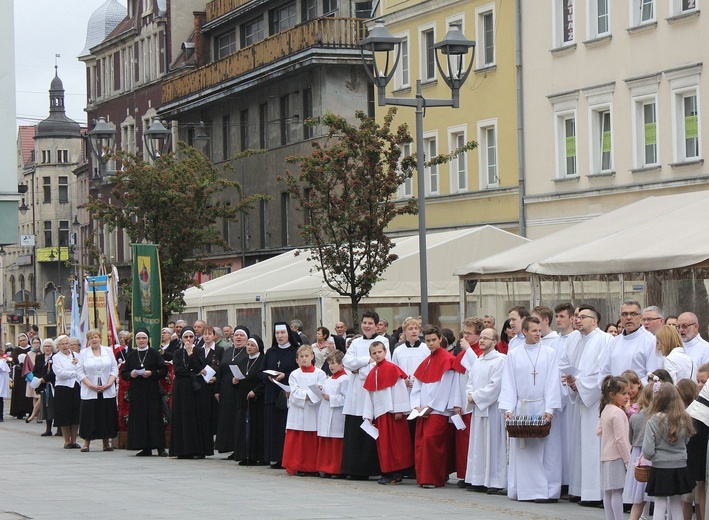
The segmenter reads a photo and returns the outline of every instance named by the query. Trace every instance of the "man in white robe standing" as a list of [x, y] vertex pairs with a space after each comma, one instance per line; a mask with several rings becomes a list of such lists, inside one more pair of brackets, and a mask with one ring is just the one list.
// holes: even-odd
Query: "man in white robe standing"
[[392, 362], [401, 368], [408, 376], [405, 382], [410, 396], [414, 380], [413, 373], [423, 360], [430, 354], [430, 350], [420, 339], [420, 335], [421, 329], [417, 318], [409, 317], [404, 320], [402, 326], [405, 337], [404, 341], [395, 347], [392, 357]]
[[665, 323], [664, 316], [662, 309], [657, 306], [649, 306], [643, 309], [642, 314], [641, 322], [644, 328], [655, 336], [657, 332]]
[[593, 306], [584, 304], [579, 306], [577, 321], [580, 334], [580, 340], [569, 345], [562, 357], [560, 365], [569, 393], [570, 400], [575, 404], [572, 425], [571, 479], [569, 489], [569, 495], [580, 497], [580, 505], [596, 506], [601, 503], [602, 495], [600, 477], [600, 437], [596, 434], [599, 419], [598, 404], [602, 393], [598, 384], [598, 372], [600, 368], [600, 359], [606, 348], [609, 336], [598, 328], [600, 316]]
[[[523, 415], [543, 416], [549, 420], [553, 420], [553, 414], [561, 408], [558, 357], [552, 348], [541, 345], [541, 327], [537, 318], [529, 317], [523, 321], [522, 330], [525, 336], [525, 343], [508, 353], [502, 376], [502, 389], [499, 402], [499, 409], [504, 412], [506, 418]], [[559, 448], [560, 437], [552, 431], [546, 438], [510, 439], [510, 449], [508, 473], [508, 497], [517, 500], [531, 500], [542, 503], [557, 502], [560, 496], [561, 480], [561, 454]]]
[[466, 475], [465, 475], [466, 489], [473, 491], [486, 490], [488, 494], [497, 494], [507, 486], [506, 444], [506, 433], [504, 421], [498, 409], [498, 401], [501, 389], [503, 369], [506, 357], [495, 349], [498, 339], [498, 334], [493, 328], [483, 329], [479, 336], [479, 345], [482, 351], [479, 358], [471, 349], [467, 350], [461, 362], [468, 371], [468, 380], [465, 393], [467, 403], [473, 407], [470, 428]]
[[709, 361], [709, 344], [699, 334], [699, 324], [697, 316], [691, 312], [684, 312], [678, 316], [678, 328], [686, 354], [690, 356], [695, 364], [695, 369]]
[[611, 339], [602, 358], [598, 381], [599, 388], [602, 381], [607, 375], [620, 376], [625, 370], [634, 370], [642, 381], [648, 373], [662, 366], [662, 356], [656, 353], [656, 338], [641, 325], [641, 306], [639, 302], [632, 300], [625, 300], [621, 306], [621, 324], [624, 328], [623, 333]]

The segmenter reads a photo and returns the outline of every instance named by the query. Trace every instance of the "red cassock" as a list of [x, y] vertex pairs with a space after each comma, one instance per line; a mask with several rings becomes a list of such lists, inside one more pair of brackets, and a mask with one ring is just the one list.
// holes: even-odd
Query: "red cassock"
[[316, 431], [303, 431], [291, 429], [287, 429], [286, 432], [283, 454], [282, 465], [289, 474], [293, 474], [297, 471], [308, 473], [315, 473], [317, 470], [317, 461], [318, 439]]
[[[379, 435], [376, 442], [381, 470], [384, 474], [398, 472], [414, 466], [413, 448], [407, 418], [407, 414], [402, 411], [395, 413], [391, 411], [380, 415], [374, 419], [374, 424], [379, 431]], [[403, 385], [402, 390], [407, 393], [404, 381], [408, 375], [395, 364], [384, 359], [374, 367], [365, 380], [364, 389], [370, 392], [393, 392], [394, 385]]]
[[[415, 452], [415, 465], [417, 485], [430, 484], [440, 487], [444, 486], [448, 475], [455, 470], [455, 455], [454, 450], [455, 436], [447, 415], [432, 413], [427, 417], [418, 417], [417, 422]], [[439, 348], [420, 364], [414, 374], [418, 384], [427, 384], [441, 382], [446, 372], [454, 370], [456, 358], [444, 349]], [[426, 406], [427, 402], [420, 405]]]
[[343, 438], [321, 437], [317, 437], [318, 447], [316, 470], [320, 472], [334, 475], [338, 475], [342, 473], [341, 468], [343, 445]]

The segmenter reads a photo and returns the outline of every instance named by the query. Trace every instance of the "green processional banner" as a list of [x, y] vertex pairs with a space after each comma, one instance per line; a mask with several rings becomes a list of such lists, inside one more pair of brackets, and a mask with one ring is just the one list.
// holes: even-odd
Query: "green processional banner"
[[147, 328], [149, 333], [152, 348], [159, 348], [161, 339], [162, 317], [162, 293], [160, 267], [157, 246], [153, 244], [132, 244], [132, 319], [133, 333], [140, 328]]

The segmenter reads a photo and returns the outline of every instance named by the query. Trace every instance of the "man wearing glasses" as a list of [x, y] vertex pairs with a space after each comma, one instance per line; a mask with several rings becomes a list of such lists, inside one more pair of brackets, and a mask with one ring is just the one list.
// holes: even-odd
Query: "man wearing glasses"
[[641, 322], [646, 330], [655, 335], [661, 326], [665, 324], [664, 315], [662, 309], [657, 306], [650, 306], [643, 309]]
[[598, 382], [599, 387], [605, 375], [619, 376], [626, 370], [634, 370], [640, 379], [644, 379], [649, 372], [661, 367], [662, 357], [656, 353], [656, 341], [654, 336], [642, 326], [641, 317], [642, 316], [640, 303], [633, 300], [625, 300], [621, 306], [620, 316], [623, 333], [612, 339], [602, 359]]
[[691, 312], [685, 312], [679, 315], [678, 320], [679, 333], [684, 344], [685, 351], [692, 359], [697, 367], [709, 361], [709, 345], [699, 334], [699, 325], [697, 316]]
[[580, 497], [580, 505], [589, 506], [599, 505], [602, 497], [600, 467], [598, 463], [598, 455], [600, 448], [600, 439], [596, 432], [598, 421], [598, 405], [601, 395], [598, 379], [599, 360], [605, 350], [610, 336], [597, 328], [601, 316], [592, 305], [582, 304], [576, 317], [580, 338], [569, 345], [563, 354], [560, 363], [560, 368], [563, 374], [562, 379], [569, 389], [569, 398], [575, 405], [572, 410], [575, 415], [572, 437], [571, 478], [569, 485], [569, 494]]

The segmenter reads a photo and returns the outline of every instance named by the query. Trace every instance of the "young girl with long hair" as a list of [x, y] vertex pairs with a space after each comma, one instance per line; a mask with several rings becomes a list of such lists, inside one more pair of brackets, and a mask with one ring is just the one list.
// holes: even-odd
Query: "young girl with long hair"
[[627, 380], [629, 384], [629, 399], [628, 404], [625, 409], [627, 416], [630, 417], [637, 412], [637, 402], [643, 389], [642, 382], [635, 371], [631, 370], [626, 370], [621, 375], [621, 377]]
[[[629, 437], [631, 445], [631, 455], [623, 493], [623, 503], [632, 505], [630, 516], [630, 520], [638, 520], [642, 517], [647, 517], [647, 514], [643, 514], [648, 507], [650, 500], [646, 492], [646, 483], [637, 481], [634, 472], [640, 461], [647, 419], [647, 414], [653, 397], [653, 384], [647, 384], [639, 396], [637, 403], [637, 412], [629, 418]], [[649, 461], [643, 460], [642, 464], [647, 465]]]
[[629, 384], [627, 380], [621, 377], [608, 376], [602, 381], [601, 390], [599, 432], [601, 439], [601, 487], [604, 493], [603, 501], [606, 519], [611, 520], [624, 520], [622, 495], [626, 477], [626, 471], [630, 458], [631, 448], [628, 435], [628, 421], [625, 410], [629, 397]]
[[682, 518], [681, 495], [692, 491], [696, 483], [687, 465], [687, 456], [686, 445], [689, 439], [695, 433], [691, 417], [687, 413], [679, 393], [672, 383], [653, 383], [654, 394], [648, 417], [642, 449], [643, 457], [653, 462], [646, 489], [647, 495], [655, 497], [655, 508], [653, 518], [664, 519], [666, 512], [671, 512], [672, 518]]

